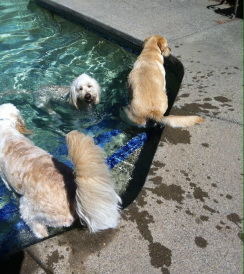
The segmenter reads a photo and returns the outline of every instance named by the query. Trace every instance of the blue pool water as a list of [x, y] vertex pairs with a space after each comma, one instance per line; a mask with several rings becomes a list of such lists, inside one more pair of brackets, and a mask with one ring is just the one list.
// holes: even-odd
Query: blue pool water
[[[0, 103], [12, 102], [20, 111], [26, 122], [28, 127], [34, 132], [30, 137], [35, 144], [51, 153], [58, 159], [72, 166], [67, 156], [67, 148], [65, 142], [65, 135], [70, 131], [75, 129], [94, 137], [96, 143], [103, 148], [110, 168], [116, 184], [116, 190], [122, 197], [125, 206], [132, 202], [143, 185], [162, 130], [161, 128], [145, 129], [134, 128], [121, 121], [119, 114], [120, 108], [128, 103], [126, 84], [127, 77], [137, 56], [129, 51], [80, 26], [39, 7], [33, 0], [0, 0]], [[38, 241], [35, 238], [21, 219], [18, 210], [18, 197], [12, 192], [8, 191], [0, 179], [0, 257]], [[100, 103], [87, 110], [78, 110], [64, 101], [52, 97], [50, 90], [56, 87], [66, 87], [78, 76], [84, 72], [96, 79], [101, 86], [102, 94]], [[176, 65], [170, 62], [166, 64], [167, 84], [170, 100], [173, 101], [180, 86], [181, 77], [171, 69]], [[40, 95], [40, 90], [46, 90], [46, 98], [53, 112], [51, 113], [44, 107], [39, 107], [37, 102]], [[59, 233], [63, 229], [50, 229], [50, 236]]]

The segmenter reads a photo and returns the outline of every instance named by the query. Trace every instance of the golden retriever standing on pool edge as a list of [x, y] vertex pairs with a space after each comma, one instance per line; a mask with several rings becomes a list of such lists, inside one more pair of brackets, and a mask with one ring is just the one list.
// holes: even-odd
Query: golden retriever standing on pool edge
[[163, 36], [156, 35], [146, 38], [144, 43], [142, 52], [137, 59], [128, 78], [128, 85], [131, 102], [124, 110], [130, 123], [145, 127], [147, 120], [152, 120], [156, 122], [168, 125], [172, 127], [187, 127], [195, 124], [204, 122], [204, 119], [198, 116], [173, 116], [175, 115], [164, 116], [165, 113], [168, 107], [168, 98], [166, 92], [166, 85], [164, 63], [164, 56], [167, 57], [170, 55], [170, 49], [166, 40]]

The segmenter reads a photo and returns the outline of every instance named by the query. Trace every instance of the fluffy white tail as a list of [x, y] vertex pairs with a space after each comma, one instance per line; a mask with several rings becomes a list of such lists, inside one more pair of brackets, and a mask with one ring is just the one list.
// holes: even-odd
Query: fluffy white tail
[[205, 120], [202, 118], [198, 116], [178, 116], [170, 115], [168, 116], [164, 116], [159, 119], [158, 122], [161, 123], [168, 125], [175, 128], [180, 127], [187, 127], [192, 126], [199, 123], [203, 123]]
[[116, 193], [114, 189], [114, 184], [111, 178], [107, 165], [105, 164], [105, 160], [102, 149], [99, 146], [95, 145], [92, 138], [76, 131], [71, 131], [66, 137], [70, 157], [75, 165], [75, 180], [77, 185], [76, 196], [76, 210], [80, 219], [86, 222], [91, 232], [97, 232], [97, 231], [109, 228], [114, 228], [117, 226], [120, 216], [120, 212], [119, 203], [121, 203], [121, 199]]

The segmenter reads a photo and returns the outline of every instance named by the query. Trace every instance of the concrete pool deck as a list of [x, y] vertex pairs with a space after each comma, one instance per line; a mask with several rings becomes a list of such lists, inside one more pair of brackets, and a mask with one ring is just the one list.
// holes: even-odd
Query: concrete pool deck
[[[69, 17], [80, 16], [92, 24], [96, 24], [106, 31], [113, 31], [115, 36], [121, 36], [136, 45], [141, 45], [143, 40], [149, 35], [160, 34], [167, 38], [173, 55], [181, 61], [185, 69], [185, 73], [180, 91], [171, 113], [200, 115], [206, 119], [205, 124], [185, 129], [173, 129], [166, 127], [163, 133], [144, 187], [135, 201], [122, 212], [122, 217], [118, 229], [105, 231], [92, 236], [85, 230], [75, 229], [32, 246], [5, 260], [0, 269], [0, 273], [12, 273], [35, 274], [51, 273], [64, 274], [68, 273], [81, 274], [102, 273], [125, 274], [155, 274], [160, 273], [169, 274], [211, 274], [232, 274], [243, 273], [243, 176], [243, 19], [231, 19], [206, 7], [219, 3], [215, 1], [150, 1], [78, 0], [74, 1], [56, 0], [39, 0], [38, 2], [48, 3], [60, 11], [67, 12]], [[221, 5], [219, 9], [227, 9], [229, 5]]]

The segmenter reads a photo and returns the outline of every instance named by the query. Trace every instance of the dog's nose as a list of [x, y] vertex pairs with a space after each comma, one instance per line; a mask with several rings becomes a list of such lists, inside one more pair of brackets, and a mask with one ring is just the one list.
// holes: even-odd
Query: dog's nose
[[90, 98], [91, 100], [91, 94], [90, 93], [86, 93], [85, 95], [85, 99], [89, 100]]

